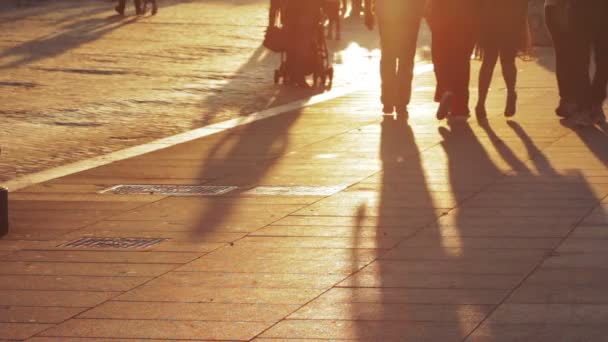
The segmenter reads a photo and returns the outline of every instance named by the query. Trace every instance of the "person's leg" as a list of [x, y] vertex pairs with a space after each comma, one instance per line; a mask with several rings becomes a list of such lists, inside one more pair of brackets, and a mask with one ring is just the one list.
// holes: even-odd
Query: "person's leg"
[[118, 4], [115, 8], [116, 12], [117, 12], [121, 15], [124, 15], [124, 12], [126, 4], [126, 0], [119, 0]]
[[270, 0], [269, 16], [268, 25], [269, 27], [277, 25], [276, 24], [277, 16], [279, 7], [278, 0]]
[[467, 117], [469, 114], [469, 91], [471, 60], [471, 56], [474, 50], [475, 42], [472, 23], [463, 23], [460, 24], [461, 29], [456, 32], [454, 37], [453, 56], [451, 59], [452, 70], [451, 74], [451, 86], [453, 94], [452, 105], [452, 115], [456, 117]]
[[141, 13], [142, 15], [142, 7], [141, 0], [134, 0], [134, 5], [136, 14], [140, 15]]
[[547, 28], [550, 33], [554, 47], [555, 57], [555, 72], [560, 98], [560, 104], [556, 110], [556, 114], [565, 118], [574, 112], [575, 106], [575, 94], [574, 75], [572, 71], [573, 58], [577, 52], [573, 50], [573, 34], [566, 29], [561, 22], [559, 10], [556, 6], [547, 6], [545, 12], [545, 19]]
[[452, 57], [450, 29], [448, 25], [443, 25], [440, 20], [432, 18], [431, 22], [432, 36], [432, 44], [431, 49], [432, 59], [436, 81], [436, 86], [434, 100], [439, 103], [436, 115], [437, 119], [442, 120], [447, 116], [451, 108], [452, 85], [451, 78], [452, 71], [450, 62]]
[[503, 78], [505, 82], [507, 90], [507, 96], [505, 110], [504, 114], [508, 117], [513, 116], [516, 112], [517, 92], [516, 94], [517, 72], [516, 61], [517, 55], [517, 51], [514, 49], [504, 49], [500, 51], [500, 56], [502, 71]]
[[483, 52], [483, 58], [482, 63], [479, 74], [478, 97], [477, 105], [475, 109], [478, 118], [485, 118], [487, 115], [486, 106], [485, 108], [486, 101], [494, 71], [499, 55], [498, 49], [492, 48], [486, 48]]
[[593, 39], [593, 43], [595, 54], [595, 61], [596, 69], [592, 85], [592, 110], [595, 117], [605, 120], [605, 115], [602, 108], [607, 96], [608, 78], [608, 40], [606, 36], [608, 29], [608, 4], [602, 4], [603, 8], [597, 12], [597, 16], [594, 18]]
[[406, 8], [410, 13], [403, 13], [404, 19], [404, 31], [400, 38], [402, 42], [399, 53], [399, 58], [397, 76], [397, 84], [398, 90], [396, 106], [398, 112], [406, 113], [411, 97], [412, 89], [413, 73], [414, 69], [418, 35], [422, 18], [422, 14], [423, 8], [417, 8], [413, 4], [411, 8]]

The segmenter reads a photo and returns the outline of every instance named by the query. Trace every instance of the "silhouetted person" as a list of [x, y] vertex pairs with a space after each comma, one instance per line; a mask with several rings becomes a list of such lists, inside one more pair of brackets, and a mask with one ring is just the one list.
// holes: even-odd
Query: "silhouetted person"
[[305, 87], [308, 86], [305, 79], [306, 75], [311, 73], [314, 66], [314, 59], [316, 55], [315, 44], [318, 37], [321, 14], [322, 0], [286, 0], [284, 6], [283, 19], [283, 23], [288, 39], [286, 51], [286, 64], [289, 82], [293, 85]]
[[[575, 78], [578, 82], [576, 84], [578, 112], [574, 122], [583, 125], [605, 121], [605, 114], [602, 107], [606, 97], [606, 90], [608, 83], [608, 0], [580, 0], [572, 2], [572, 26], [580, 49], [576, 53], [576, 61], [572, 66], [576, 74]], [[595, 73], [589, 77], [591, 53], [594, 52], [595, 66]]]
[[[279, 26], [282, 20], [281, 13], [284, 4], [284, 0], [270, 0], [269, 15], [269, 16], [268, 26]], [[277, 22], [277, 19], [279, 19], [279, 22]]]
[[336, 40], [340, 40], [341, 36], [341, 28], [340, 5], [340, 0], [323, 0], [323, 10], [329, 21], [327, 29], [327, 38], [331, 40], [333, 36]]
[[[116, 12], [120, 14], [120, 15], [124, 15], [124, 13], [126, 5], [126, 0], [119, 0], [118, 4], [115, 8]], [[137, 16], [142, 14], [141, 0], [133, 0], [134, 5]]]
[[151, 5], [151, 13], [152, 15], [156, 15], [158, 11], [158, 9], [157, 0], [143, 0], [143, 4], [141, 12], [142, 14], [146, 14], [148, 7], [148, 5]]
[[576, 56], [579, 52], [576, 46], [576, 40], [570, 22], [570, 0], [545, 0], [545, 22], [551, 36], [555, 52], [555, 58], [556, 68], [555, 72], [558, 85], [560, 100], [559, 104], [555, 111], [558, 116], [563, 117], [568, 117], [576, 113], [577, 108], [576, 101], [576, 86], [574, 69], [572, 67], [576, 60]]
[[516, 57], [520, 54], [528, 53], [529, 39], [529, 32], [527, 19], [528, 13], [528, 0], [482, 0], [480, 11], [480, 23], [478, 45], [482, 60], [482, 64], [479, 75], [478, 101], [475, 110], [478, 119], [487, 117], [485, 105], [494, 70], [498, 60], [500, 57], [503, 78], [507, 89], [507, 97], [504, 115], [511, 118], [516, 112], [516, 103], [517, 99], [516, 86], [517, 78]]
[[365, 0], [365, 18], [366, 26], [371, 30], [374, 26], [374, 17], [371, 8], [375, 9], [375, 13], [378, 23], [381, 45], [380, 73], [381, 77], [381, 99], [384, 114], [390, 114], [394, 112], [401, 116], [407, 116], [412, 89], [412, 83], [418, 34], [425, 7], [425, 0]]
[[356, 17], [360, 16], [363, 9], [363, 0], [351, 0], [351, 16], [355, 16]]
[[469, 98], [470, 60], [475, 44], [479, 18], [480, 0], [429, 0], [429, 6], [427, 19], [430, 25], [432, 33], [432, 56], [437, 84], [435, 95], [435, 100], [440, 102], [437, 113], [437, 118], [441, 120], [448, 117], [453, 120], [467, 120], [470, 111], [468, 106]]

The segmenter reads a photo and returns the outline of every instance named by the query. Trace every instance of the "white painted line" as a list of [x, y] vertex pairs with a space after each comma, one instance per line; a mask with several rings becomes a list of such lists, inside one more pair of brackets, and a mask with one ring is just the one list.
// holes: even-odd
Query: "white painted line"
[[[37, 184], [109, 164], [115, 162], [139, 156], [180, 144], [198, 139], [261, 120], [337, 98], [354, 92], [363, 88], [363, 86], [354, 86], [336, 89], [305, 99], [299, 100], [244, 116], [199, 128], [175, 135], [153, 141], [149, 143], [128, 148], [104, 155], [23, 176], [1, 183], [0, 187], [4, 187], [13, 192]], [[414, 73], [418, 75], [432, 71], [434, 67], [430, 64], [422, 64], [417, 66]]]

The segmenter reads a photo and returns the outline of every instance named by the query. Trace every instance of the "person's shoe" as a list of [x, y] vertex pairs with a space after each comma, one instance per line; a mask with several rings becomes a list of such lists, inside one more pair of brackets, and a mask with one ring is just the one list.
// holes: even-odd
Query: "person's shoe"
[[442, 96], [439, 102], [439, 105], [437, 110], [436, 117], [438, 120], [442, 120], [446, 118], [447, 117], [451, 107], [452, 94], [451, 92], [447, 92], [442, 95]]
[[511, 117], [515, 115], [516, 111], [517, 97], [517, 93], [513, 92], [514, 93], [509, 93], [507, 96], [507, 101], [504, 113], [505, 117]]
[[568, 118], [569, 116], [574, 115], [577, 111], [578, 107], [575, 103], [565, 102], [560, 102], [560, 105], [556, 108], [555, 112], [557, 116], [564, 118]]
[[594, 105], [591, 110], [591, 118], [594, 124], [606, 123], [606, 116], [604, 111], [603, 110], [602, 105]]
[[121, 6], [117, 6], [116, 5], [115, 10], [119, 15], [124, 16], [124, 8], [120, 7]]
[[584, 127], [593, 125], [593, 122], [589, 111], [577, 111], [569, 116], [568, 119], [571, 122], [575, 125]]
[[158, 7], [156, 3], [154, 3], [153, 6], [151, 13], [151, 15], [156, 15], [158, 12]]
[[487, 112], [485, 106], [480, 104], [477, 104], [476, 108], [475, 106], [475, 111], [476, 117], [478, 121], [487, 119]]

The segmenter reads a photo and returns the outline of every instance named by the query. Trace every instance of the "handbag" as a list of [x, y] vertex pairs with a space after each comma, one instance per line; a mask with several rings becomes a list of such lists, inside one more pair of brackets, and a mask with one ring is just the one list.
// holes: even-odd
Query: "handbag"
[[285, 52], [287, 43], [285, 29], [281, 27], [269, 26], [266, 31], [263, 43], [263, 46], [270, 50], [274, 52]]

